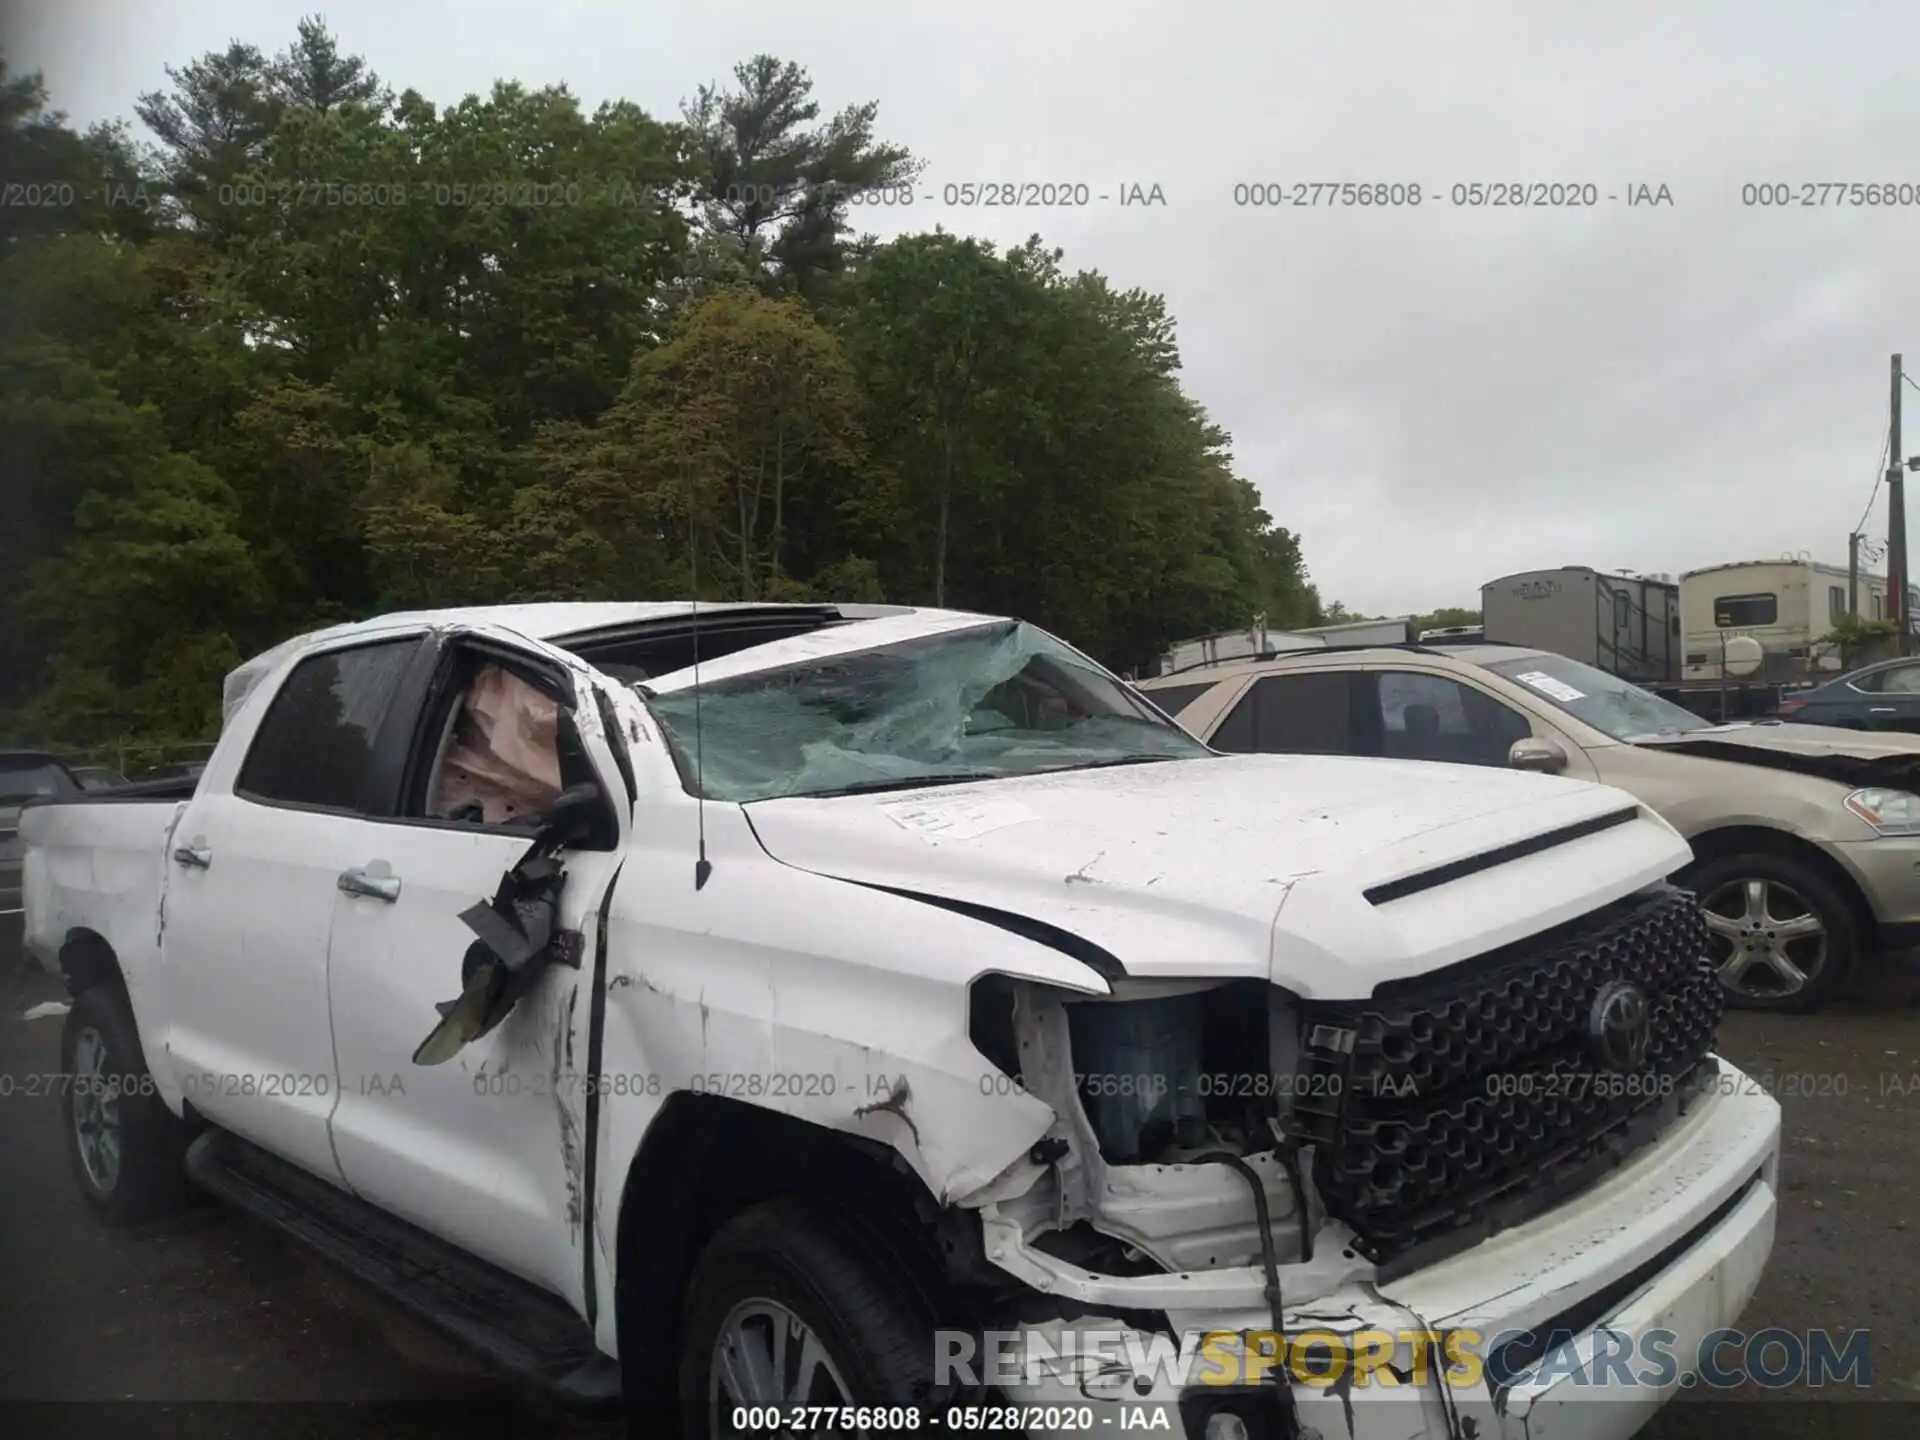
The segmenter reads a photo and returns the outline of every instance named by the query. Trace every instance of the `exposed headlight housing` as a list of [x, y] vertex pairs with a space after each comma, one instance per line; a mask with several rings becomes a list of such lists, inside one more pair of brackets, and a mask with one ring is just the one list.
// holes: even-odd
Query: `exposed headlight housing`
[[1849, 810], [1872, 826], [1883, 836], [1920, 836], [1920, 796], [1893, 789], [1870, 787], [1852, 791], [1843, 802]]

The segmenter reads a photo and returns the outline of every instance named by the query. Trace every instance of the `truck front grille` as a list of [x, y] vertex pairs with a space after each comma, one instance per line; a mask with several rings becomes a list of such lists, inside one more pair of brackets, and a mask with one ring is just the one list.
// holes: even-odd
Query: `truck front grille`
[[[1457, 1248], [1546, 1208], [1651, 1141], [1712, 1069], [1709, 1054], [1723, 1005], [1721, 986], [1706, 956], [1707, 932], [1693, 894], [1662, 885], [1542, 935], [1425, 977], [1386, 985], [1367, 1001], [1303, 1004], [1302, 1043], [1307, 1079], [1295, 1104], [1296, 1122], [1314, 1146], [1314, 1176], [1329, 1213], [1351, 1226], [1366, 1257], [1398, 1273], [1412, 1253]], [[1647, 1018], [1643, 1063], [1622, 1064], [1631, 1024], [1602, 1035], [1596, 1002], [1612, 999], [1611, 1019], [1624, 1021], [1637, 991]]]

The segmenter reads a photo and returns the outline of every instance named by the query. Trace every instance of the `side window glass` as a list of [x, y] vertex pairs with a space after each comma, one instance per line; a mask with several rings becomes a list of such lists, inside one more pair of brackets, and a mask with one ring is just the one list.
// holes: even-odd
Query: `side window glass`
[[365, 793], [379, 729], [420, 643], [411, 637], [325, 653], [300, 661], [274, 698], [251, 745], [236, 784], [237, 792], [257, 800], [357, 811]]
[[1504, 766], [1512, 743], [1531, 734], [1531, 727], [1522, 716], [1482, 692], [1447, 677], [1423, 673], [1387, 671], [1377, 675], [1382, 737], [1381, 753], [1390, 758]]
[[1204, 681], [1195, 684], [1161, 687], [1142, 692], [1148, 700], [1170, 716], [1177, 716], [1202, 694], [1213, 688], [1215, 681]]
[[1256, 750], [1254, 720], [1257, 686], [1243, 695], [1216, 727], [1208, 742], [1216, 750], [1233, 753], [1252, 753]]
[[1907, 694], [1920, 693], [1920, 666], [1902, 666], [1883, 673], [1884, 682], [1881, 688], [1884, 692]]
[[1257, 683], [1256, 745], [1265, 753], [1354, 754], [1362, 753], [1352, 722], [1353, 672], [1336, 672], [1265, 677]]

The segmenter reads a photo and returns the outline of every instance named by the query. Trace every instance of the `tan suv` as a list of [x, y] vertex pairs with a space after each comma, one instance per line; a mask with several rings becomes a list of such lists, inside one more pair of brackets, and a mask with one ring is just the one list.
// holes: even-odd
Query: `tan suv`
[[1703, 897], [1721, 976], [1733, 1002], [1753, 1009], [1809, 1009], [1844, 988], [1865, 953], [1910, 950], [1920, 937], [1920, 735], [1857, 732], [1768, 721], [1717, 725], [1598, 669], [1551, 653], [1500, 644], [1313, 649], [1138, 681], [1138, 688], [1195, 735], [1222, 751], [1359, 755], [1391, 760], [1514, 767], [1603, 782], [1633, 794], [1689, 838], [1696, 860], [1679, 878]]

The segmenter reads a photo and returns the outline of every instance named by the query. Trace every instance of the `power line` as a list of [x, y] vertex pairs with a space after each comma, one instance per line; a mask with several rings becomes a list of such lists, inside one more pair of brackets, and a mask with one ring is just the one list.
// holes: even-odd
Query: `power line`
[[[1880, 458], [1876, 465], [1873, 487], [1866, 507], [1859, 522], [1854, 529], [1856, 534], [1865, 534], [1865, 526], [1878, 494], [1878, 490], [1885, 477], [1887, 457], [1891, 441], [1890, 435], [1884, 439]], [[1911, 382], [1911, 377], [1905, 377]]]

